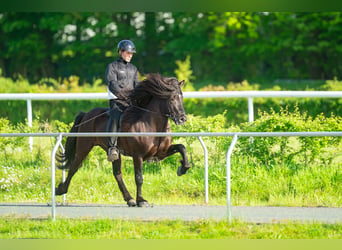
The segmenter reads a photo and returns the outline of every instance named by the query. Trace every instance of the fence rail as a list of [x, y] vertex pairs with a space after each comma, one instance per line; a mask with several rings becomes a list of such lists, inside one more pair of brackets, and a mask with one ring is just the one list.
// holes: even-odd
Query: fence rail
[[[248, 98], [248, 107], [249, 121], [254, 121], [253, 98], [269, 98], [273, 97], [280, 98], [301, 98], [299, 97], [308, 98], [342, 98], [342, 91], [195, 91], [191, 92], [183, 92], [184, 98]], [[32, 101], [45, 100], [82, 100], [105, 99], [109, 98], [107, 93], [4, 93], [0, 95], [0, 100], [27, 100], [27, 107], [28, 121], [32, 123]]]
[[231, 219], [231, 156], [239, 137], [295, 137], [299, 136], [304, 137], [313, 137], [342, 136], [342, 131], [330, 132], [322, 132], [245, 132], [209, 133], [205, 132], [197, 133], [121, 133], [123, 132], [117, 133], [0, 133], [0, 137], [56, 137], [57, 140], [51, 154], [51, 210], [52, 219], [55, 220], [56, 214], [55, 189], [55, 156], [59, 147], [62, 147], [62, 141], [63, 137], [83, 137], [96, 136], [101, 137], [116, 136], [123, 137], [146, 136], [157, 136], [161, 137], [165, 136], [180, 137], [198, 137], [201, 143], [205, 153], [205, 193], [207, 198], [208, 192], [208, 159], [207, 150], [201, 137], [223, 136], [228, 137], [233, 137], [232, 141], [226, 154], [226, 178], [227, 212], [227, 218], [230, 223]]
[[[342, 91], [189, 91], [187, 92], [183, 92], [184, 98], [228, 98], [271, 97], [297, 97], [320, 98], [342, 98]], [[81, 100], [96, 99], [108, 99], [108, 94], [104, 92], [98, 93], [4, 93], [0, 94], [0, 100], [29, 100], [27, 99], [36, 100], [66, 100], [77, 99]]]
[[[268, 98], [272, 97], [283, 98], [301, 98], [299, 97], [308, 98], [342, 98], [342, 91], [195, 91], [190, 92], [183, 92], [184, 98], [248, 98], [248, 122], [254, 122], [254, 109], [253, 98]], [[27, 104], [27, 116], [28, 126], [32, 128], [32, 100], [81, 100], [104, 99], [108, 98], [108, 93], [5, 93], [0, 95], [0, 100], [26, 100]], [[29, 146], [32, 153], [33, 143], [32, 137], [29, 137]]]

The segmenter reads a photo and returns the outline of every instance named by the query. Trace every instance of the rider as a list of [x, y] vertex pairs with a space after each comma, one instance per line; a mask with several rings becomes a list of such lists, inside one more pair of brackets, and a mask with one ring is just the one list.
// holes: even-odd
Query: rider
[[[115, 61], [111, 63], [107, 66], [106, 73], [106, 81], [107, 85], [110, 109], [110, 116], [107, 127], [107, 132], [117, 132], [118, 130], [120, 117], [122, 113], [127, 106], [128, 105], [126, 101], [130, 93], [138, 83], [139, 81], [137, 68], [130, 62], [133, 56], [136, 51], [135, 46], [133, 42], [129, 40], [123, 40], [118, 43], [117, 48], [119, 58]], [[108, 161], [113, 161], [119, 159], [119, 151], [117, 147], [117, 137], [108, 137], [108, 148], [107, 157]]]

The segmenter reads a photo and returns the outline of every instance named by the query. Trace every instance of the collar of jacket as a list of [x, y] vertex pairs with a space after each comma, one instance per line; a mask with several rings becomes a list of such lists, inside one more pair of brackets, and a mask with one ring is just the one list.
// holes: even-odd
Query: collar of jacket
[[118, 60], [120, 62], [125, 63], [123, 64], [128, 64], [127, 60], [126, 62], [121, 56]]

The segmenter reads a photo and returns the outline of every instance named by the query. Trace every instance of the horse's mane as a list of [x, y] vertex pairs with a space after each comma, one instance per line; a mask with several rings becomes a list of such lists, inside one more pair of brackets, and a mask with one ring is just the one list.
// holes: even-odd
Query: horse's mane
[[130, 101], [133, 105], [141, 106], [143, 107], [147, 105], [152, 98], [152, 97], [156, 97], [162, 99], [168, 99], [175, 91], [179, 91], [180, 88], [177, 79], [173, 77], [169, 77], [163, 78], [160, 74], [155, 73], [151, 74], [148, 74], [145, 79], [138, 84], [130, 95], [129, 97]]

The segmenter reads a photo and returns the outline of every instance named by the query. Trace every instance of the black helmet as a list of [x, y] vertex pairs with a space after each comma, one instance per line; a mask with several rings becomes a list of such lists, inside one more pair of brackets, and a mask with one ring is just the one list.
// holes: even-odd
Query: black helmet
[[132, 53], [136, 53], [135, 46], [133, 42], [129, 40], [123, 40], [118, 43], [118, 53], [121, 50], [126, 51]]

